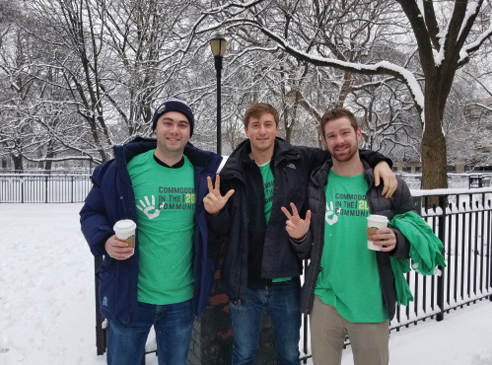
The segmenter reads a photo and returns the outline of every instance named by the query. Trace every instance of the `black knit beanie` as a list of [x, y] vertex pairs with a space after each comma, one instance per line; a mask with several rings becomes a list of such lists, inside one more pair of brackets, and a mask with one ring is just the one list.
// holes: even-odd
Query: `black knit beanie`
[[180, 99], [176, 98], [170, 98], [162, 103], [156, 110], [152, 118], [152, 130], [155, 130], [157, 124], [157, 120], [158, 120], [160, 116], [167, 112], [174, 111], [179, 112], [185, 115], [189, 121], [190, 127], [190, 137], [192, 136], [194, 127], [194, 122], [195, 122], [193, 114], [188, 104], [184, 101]]

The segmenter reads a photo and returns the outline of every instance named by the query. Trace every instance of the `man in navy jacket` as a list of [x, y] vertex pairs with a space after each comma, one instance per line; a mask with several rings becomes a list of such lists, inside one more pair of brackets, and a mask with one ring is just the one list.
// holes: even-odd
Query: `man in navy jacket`
[[[107, 355], [108, 364], [121, 365], [136, 365], [141, 363], [148, 334], [153, 325], [155, 329], [159, 364], [185, 365], [191, 336], [194, 316], [199, 316], [205, 307], [213, 282], [214, 262], [208, 255], [208, 234], [203, 199], [207, 192], [207, 177], [214, 177], [222, 158], [212, 153], [196, 149], [188, 141], [193, 132], [194, 116], [188, 105], [180, 99], [169, 99], [159, 106], [153, 115], [152, 126], [157, 139], [137, 138], [128, 144], [114, 147], [115, 158], [97, 167], [92, 177], [93, 186], [80, 213], [82, 230], [93, 254], [105, 257], [97, 272], [99, 283], [101, 312], [110, 322]], [[114, 224], [121, 219], [130, 219], [137, 223], [135, 250], [116, 238], [113, 229]]]

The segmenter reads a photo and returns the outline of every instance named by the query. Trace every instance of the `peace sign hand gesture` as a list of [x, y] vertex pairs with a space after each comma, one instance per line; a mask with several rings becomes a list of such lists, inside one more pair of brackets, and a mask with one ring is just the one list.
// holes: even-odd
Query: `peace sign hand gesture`
[[211, 178], [207, 176], [207, 180], [209, 192], [203, 199], [205, 209], [209, 214], [214, 215], [220, 212], [220, 211], [225, 205], [229, 199], [234, 193], [234, 189], [230, 189], [224, 196], [221, 195], [220, 190], [220, 176], [216, 175], [215, 187], [213, 186]]
[[299, 215], [298, 211], [295, 205], [291, 201], [290, 205], [292, 209], [292, 215], [285, 207], [281, 207], [282, 212], [286, 215], [287, 219], [286, 224], [286, 229], [291, 238], [297, 239], [301, 239], [308, 233], [310, 225], [311, 215], [311, 210], [307, 210], [305, 219], [301, 219]]

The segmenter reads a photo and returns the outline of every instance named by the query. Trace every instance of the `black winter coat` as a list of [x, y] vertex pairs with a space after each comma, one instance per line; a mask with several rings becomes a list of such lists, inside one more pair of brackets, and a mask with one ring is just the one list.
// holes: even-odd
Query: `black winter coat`
[[[325, 214], [326, 206], [325, 187], [328, 182], [328, 173], [332, 165], [331, 160], [328, 160], [316, 171], [312, 175], [309, 182], [308, 190], [309, 208], [312, 212], [311, 228], [307, 238], [300, 243], [299, 241], [291, 240], [294, 249], [301, 258], [310, 258], [310, 263], [306, 270], [305, 283], [301, 291], [301, 311], [308, 314], [311, 310], [314, 298], [314, 292], [319, 272], [324, 243]], [[371, 214], [385, 215], [390, 221], [394, 215], [403, 213], [412, 210], [414, 206], [410, 192], [405, 182], [398, 176], [398, 187], [392, 197], [388, 199], [381, 195], [383, 186], [375, 187], [373, 170], [363, 161], [364, 167], [364, 175], [369, 187], [366, 195]], [[390, 256], [405, 259], [409, 258], [409, 243], [399, 230], [392, 229], [396, 235], [397, 243], [396, 248], [391, 252], [376, 252], [376, 256], [378, 267], [383, 299], [390, 320], [394, 317], [395, 311], [396, 296], [395, 281], [390, 262]]]
[[[282, 206], [289, 207], [290, 202], [294, 203], [303, 216], [307, 208], [307, 193], [308, 179], [311, 172], [330, 156], [328, 151], [313, 148], [293, 146], [281, 139], [276, 137], [274, 153], [270, 166], [274, 176], [273, 200], [269, 222], [265, 222], [263, 182], [259, 168], [249, 156], [251, 149], [249, 139], [241, 143], [230, 156], [220, 174], [221, 182], [221, 193], [225, 194], [230, 188], [236, 190], [224, 209], [216, 216], [207, 215], [210, 228], [227, 239], [221, 273], [221, 277], [230, 300], [237, 305], [245, 301], [248, 284], [254, 283], [266, 283], [275, 278], [286, 277], [299, 277], [302, 272], [301, 261], [289, 242], [289, 237], [285, 229], [286, 217], [280, 209]], [[374, 165], [383, 160], [392, 163], [382, 155], [371, 151], [361, 151], [361, 155], [368, 159], [370, 164]]]
[[235, 192], [224, 209], [217, 216], [208, 216], [208, 221], [212, 229], [218, 233], [227, 237], [221, 276], [231, 301], [239, 304], [245, 300], [246, 289], [249, 283], [260, 283], [281, 277], [299, 277], [302, 270], [300, 261], [289, 243], [288, 235], [285, 229], [286, 216], [279, 210], [283, 206], [288, 207], [291, 201], [302, 211], [306, 205], [306, 190], [308, 177], [313, 168], [320, 165], [328, 155], [326, 151], [304, 147], [294, 147], [277, 137], [275, 144], [274, 156], [270, 166], [274, 176], [274, 185], [272, 209], [268, 225], [265, 219], [263, 182], [259, 168], [249, 156], [251, 151], [249, 139], [241, 143], [229, 158], [220, 174], [222, 195], [230, 189], [235, 189]]

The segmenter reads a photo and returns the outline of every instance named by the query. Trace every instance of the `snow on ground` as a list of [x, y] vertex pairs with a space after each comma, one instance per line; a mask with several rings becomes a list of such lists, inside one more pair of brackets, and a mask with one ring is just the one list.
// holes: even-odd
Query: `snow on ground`
[[[82, 204], [0, 204], [0, 365], [105, 365], [105, 356], [97, 356], [95, 343], [94, 274], [94, 262], [80, 230], [78, 213]], [[492, 303], [485, 300], [462, 309], [453, 311], [441, 322], [430, 320], [400, 331], [391, 333], [390, 346], [391, 365], [492, 365]], [[351, 350], [348, 346], [342, 361], [343, 365], [352, 364]], [[156, 365], [157, 361], [154, 355], [148, 355], [147, 365]]]

